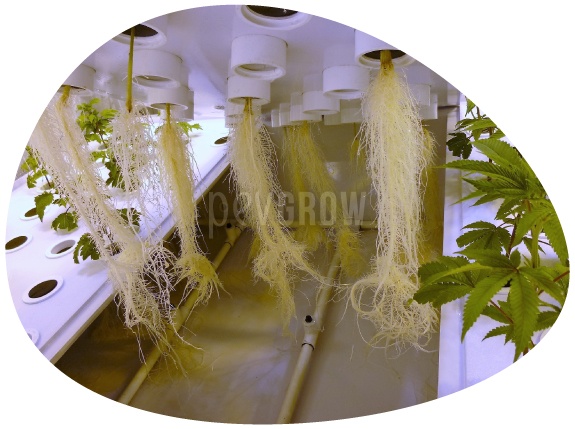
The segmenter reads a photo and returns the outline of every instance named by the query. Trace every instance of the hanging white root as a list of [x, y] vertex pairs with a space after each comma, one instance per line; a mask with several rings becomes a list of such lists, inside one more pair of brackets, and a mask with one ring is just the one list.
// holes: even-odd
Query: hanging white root
[[122, 178], [123, 186], [131, 206], [139, 211], [141, 215], [141, 222], [149, 222], [161, 212], [161, 208], [165, 205], [159, 189], [159, 173], [153, 150], [154, 138], [152, 134], [152, 125], [148, 115], [140, 113], [144, 110], [143, 106], [135, 104], [131, 110], [124, 108], [120, 111], [111, 122], [112, 132], [109, 142], [109, 147], [111, 155], [115, 160]]
[[370, 320], [376, 326], [376, 333], [371, 341], [373, 345], [394, 346], [400, 350], [407, 346], [421, 348], [432, 332], [437, 318], [435, 310], [430, 305], [422, 305], [410, 300], [418, 288], [418, 273], [419, 263], [418, 242], [421, 224], [422, 187], [421, 176], [426, 163], [424, 156], [426, 152], [424, 135], [415, 105], [406, 83], [396, 74], [389, 56], [387, 61], [383, 61], [378, 75], [371, 83], [363, 100], [362, 144], [366, 150], [368, 171], [372, 181], [377, 201], [376, 209], [378, 233], [376, 243], [376, 253], [371, 274], [355, 283], [350, 290], [351, 304], [360, 317]]
[[169, 300], [172, 280], [166, 269], [171, 262], [172, 255], [160, 245], [142, 241], [126, 223], [113, 205], [110, 193], [92, 161], [90, 151], [80, 128], [76, 123], [72, 104], [65, 94], [63, 97], [52, 101], [45, 110], [32, 135], [31, 144], [37, 152], [53, 179], [58, 189], [62, 191], [69, 200], [71, 205], [85, 223], [101, 257], [107, 263], [108, 275], [117, 294], [118, 305], [123, 308], [125, 325], [132, 329], [144, 328], [155, 342], [165, 342], [165, 325], [173, 323]]
[[[332, 195], [337, 200], [336, 190], [333, 177], [329, 173], [325, 159], [314, 139], [308, 121], [288, 128], [284, 137], [284, 164], [287, 168], [287, 172], [291, 180], [294, 193], [296, 197], [304, 192], [312, 192], [319, 202], [323, 192]], [[326, 206], [326, 217], [333, 223], [333, 234], [329, 237], [337, 246], [341, 259], [341, 269], [344, 274], [359, 275], [359, 270], [363, 266], [359, 251], [360, 247], [359, 236], [350, 226], [349, 222], [344, 219], [342, 207], [336, 203], [336, 207]], [[319, 223], [306, 224], [299, 227], [295, 234], [296, 240], [306, 243], [312, 251], [327, 240], [327, 236]], [[304, 223], [305, 219], [300, 219], [300, 223]]]
[[241, 120], [232, 128], [229, 153], [232, 172], [239, 200], [245, 217], [245, 221], [253, 230], [258, 242], [259, 251], [253, 261], [253, 275], [269, 284], [277, 298], [285, 327], [296, 312], [291, 282], [294, 275], [293, 270], [298, 268], [324, 284], [324, 279], [310, 266], [306, 258], [304, 245], [295, 241], [288, 231], [277, 201], [283, 201], [283, 194], [276, 177], [277, 165], [272, 141], [264, 125], [258, 130], [256, 119], [250, 109], [248, 100], [248, 107]]
[[188, 150], [182, 129], [169, 116], [160, 128], [157, 143], [157, 151], [161, 172], [162, 183], [164, 194], [168, 196], [169, 203], [174, 218], [176, 230], [181, 242], [181, 252], [176, 265], [176, 270], [178, 281], [184, 281], [186, 286], [185, 298], [193, 287], [198, 294], [197, 303], [206, 303], [212, 293], [223, 287], [213, 265], [200, 250], [197, 240], [197, 207], [194, 195], [195, 181], [192, 162], [193, 154]]

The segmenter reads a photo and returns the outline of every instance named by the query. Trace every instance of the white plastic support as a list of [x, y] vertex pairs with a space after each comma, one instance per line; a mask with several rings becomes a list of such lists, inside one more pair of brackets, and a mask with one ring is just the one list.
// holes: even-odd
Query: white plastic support
[[248, 78], [262, 79], [272, 81], [286, 74], [287, 49], [287, 43], [283, 40], [279, 38], [262, 34], [250, 34], [237, 37], [232, 41], [230, 67], [235, 74]]
[[[354, 39], [355, 43], [355, 61], [360, 65], [368, 68], [379, 69], [380, 65], [380, 61], [379, 58], [372, 58], [366, 55], [372, 52], [384, 50], [398, 50], [397, 48], [383, 41], [358, 30], [355, 30], [355, 35]], [[413, 63], [415, 59], [406, 54], [393, 59], [394, 66], [405, 67]]]

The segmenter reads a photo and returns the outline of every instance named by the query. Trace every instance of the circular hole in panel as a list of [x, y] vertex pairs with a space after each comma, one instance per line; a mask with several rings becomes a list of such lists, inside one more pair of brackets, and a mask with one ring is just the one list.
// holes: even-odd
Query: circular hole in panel
[[[138, 24], [134, 27], [135, 29], [134, 46], [152, 48], [162, 46], [167, 40], [166, 36], [160, 27], [154, 28], [150, 25], [142, 24]], [[131, 27], [116, 36], [113, 40], [129, 45], [131, 37]]]
[[310, 20], [311, 15], [288, 9], [253, 5], [241, 5], [237, 9], [240, 16], [248, 22], [255, 25], [269, 29], [290, 30], [302, 26]]
[[6, 253], [9, 253], [14, 252], [22, 248], [28, 244], [32, 239], [32, 237], [25, 236], [21, 235], [13, 238], [6, 242], [5, 247]]
[[[368, 67], [379, 69], [380, 65], [380, 60], [381, 50], [376, 50], [368, 52], [361, 55], [358, 59], [361, 64]], [[398, 67], [405, 67], [413, 63], [415, 60], [404, 52], [396, 49], [391, 49], [390, 51], [392, 59], [394, 65]]]
[[[159, 33], [156, 30], [146, 25], [142, 24], [137, 24], [135, 27], [135, 37], [138, 38], [146, 38], [155, 36]], [[126, 29], [128, 30], [126, 30], [121, 33], [130, 37], [131, 35], [131, 29]]]
[[249, 72], [272, 72], [276, 70], [276, 67], [270, 65], [264, 64], [259, 64], [253, 63], [255, 64], [245, 64], [241, 66], [241, 68]]
[[63, 280], [59, 277], [54, 277], [40, 282], [36, 284], [30, 288], [23, 294], [22, 298], [25, 303], [32, 304], [44, 301], [52, 296], [61, 288], [63, 284]]
[[180, 86], [179, 82], [165, 77], [152, 75], [138, 75], [133, 78], [134, 82], [145, 87], [156, 88], [175, 88]]
[[247, 5], [247, 9], [254, 13], [265, 17], [272, 18], [284, 18], [292, 16], [299, 12], [283, 8], [279, 8], [263, 6], [251, 5]]
[[[32, 207], [20, 215], [20, 219], [23, 220], [34, 220], [39, 218], [36, 207]], [[44, 208], [44, 213], [47, 213], [51, 208], [50, 204]]]
[[[364, 54], [364, 57], [375, 60], [380, 60], [381, 51], [380, 50], [376, 50]], [[399, 50], [392, 50], [390, 51], [392, 59], [396, 59], [406, 55], [405, 54], [405, 53]]]
[[38, 216], [36, 208], [34, 207], [25, 212], [23, 216], [26, 218], [33, 218]]
[[69, 239], [61, 242], [55, 245], [46, 252], [46, 258], [56, 258], [64, 256], [72, 252], [76, 243], [75, 239]]

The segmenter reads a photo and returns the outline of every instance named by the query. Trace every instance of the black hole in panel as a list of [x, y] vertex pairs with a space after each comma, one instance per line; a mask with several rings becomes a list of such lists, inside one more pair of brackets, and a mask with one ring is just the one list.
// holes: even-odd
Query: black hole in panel
[[32, 217], [37, 215], [37, 211], [35, 207], [25, 212], [24, 216], [27, 217]]
[[11, 250], [16, 248], [20, 246], [26, 242], [28, 238], [29, 237], [23, 236], [18, 236], [8, 241], [5, 245], [5, 250]]
[[260, 15], [267, 17], [274, 18], [284, 18], [292, 16], [298, 13], [297, 11], [281, 8], [268, 7], [264, 6], [248, 5], [247, 8], [253, 12]]
[[[371, 59], [380, 60], [381, 50], [376, 50], [364, 54], [363, 56], [368, 58]], [[404, 52], [397, 50], [390, 50], [392, 59], [395, 59], [404, 56], [405, 54]]]
[[[152, 37], [158, 34], [159, 33], [155, 30], [147, 26], [142, 24], [139, 24], [135, 26], [135, 37], [141, 38]], [[131, 28], [122, 32], [122, 34], [129, 36], [131, 35]]]
[[52, 280], [47, 280], [37, 284], [28, 292], [28, 297], [35, 299], [42, 297], [46, 295], [54, 290], [58, 284], [57, 280], [50, 279]]

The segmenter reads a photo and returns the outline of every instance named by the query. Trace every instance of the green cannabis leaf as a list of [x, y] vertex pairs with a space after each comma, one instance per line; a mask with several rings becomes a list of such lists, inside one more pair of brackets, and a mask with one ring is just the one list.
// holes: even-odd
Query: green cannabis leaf
[[[493, 221], [482, 220], [466, 225], [463, 233], [456, 240], [461, 256], [452, 257], [444, 256], [419, 267], [420, 288], [412, 298], [419, 303], [429, 303], [438, 308], [454, 299], [465, 298], [461, 340], [481, 316], [488, 317], [501, 325], [488, 332], [484, 339], [503, 335], [506, 343], [511, 342], [515, 345], [515, 360], [535, 346], [531, 338], [535, 332], [551, 327], [560, 313], [567, 294], [569, 281], [569, 262], [566, 241], [556, 212], [544, 188], [519, 151], [503, 139], [504, 134], [493, 121], [481, 113], [474, 103], [468, 99], [466, 118], [458, 122], [454, 136], [447, 144], [452, 153], [463, 158], [447, 163], [441, 167], [459, 170], [464, 174], [463, 180], [472, 186], [473, 190], [458, 202], [473, 201], [472, 207], [489, 203], [498, 205]], [[545, 248], [551, 249], [558, 258], [558, 263], [553, 267], [541, 265], [541, 256]], [[502, 290], [508, 291], [506, 300], [494, 301], [495, 295]], [[468, 159], [473, 150], [477, 150], [485, 159], [472, 160]]]

